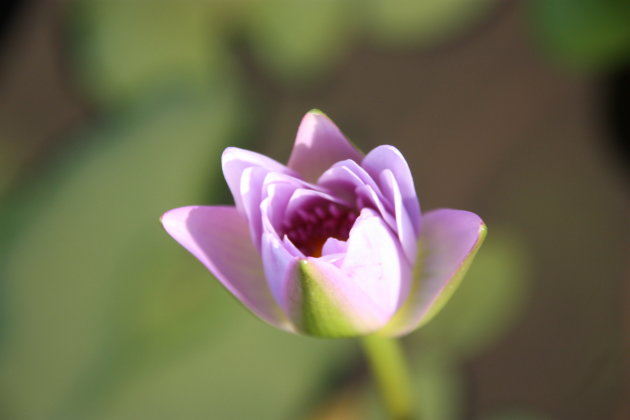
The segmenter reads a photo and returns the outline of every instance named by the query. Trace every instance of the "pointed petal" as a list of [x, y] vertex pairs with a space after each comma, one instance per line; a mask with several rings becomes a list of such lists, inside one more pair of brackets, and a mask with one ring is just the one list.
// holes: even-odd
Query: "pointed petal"
[[437, 313], [450, 297], [463, 277], [482, 242], [486, 233], [486, 226], [476, 214], [465, 211], [448, 209], [441, 209], [426, 213], [423, 218], [423, 227], [419, 245], [420, 249], [419, 258], [415, 268], [413, 285], [407, 300], [388, 325], [381, 332], [388, 335], [402, 335], [410, 332], [427, 322]]
[[297, 280], [289, 285], [289, 292], [287, 300], [291, 307], [290, 316], [298, 331], [308, 335], [323, 337], [351, 337], [368, 334], [377, 330], [389, 320], [389, 316], [381, 310], [378, 304], [369, 297], [362, 288], [361, 279], [349, 277], [333, 264], [321, 258], [309, 257], [301, 260], [298, 264], [299, 275]]
[[393, 146], [387, 145], [383, 145], [375, 148], [367, 154], [360, 165], [377, 181], [381, 179], [381, 173], [387, 169], [391, 170], [400, 188], [403, 203], [408, 213], [416, 234], [420, 233], [420, 208], [412, 176], [408, 165], [401, 152]]
[[250, 241], [246, 219], [233, 207], [219, 206], [192, 206], [174, 209], [167, 212], [162, 216], [161, 221], [165, 229], [171, 236], [205, 265], [232, 294], [256, 315], [272, 325], [287, 330], [291, 330], [287, 319], [273, 299], [268, 289], [263, 270], [261, 258]]
[[225, 149], [222, 156], [222, 163], [223, 173], [227, 183], [231, 191], [238, 210], [243, 212], [243, 200], [242, 195], [248, 192], [247, 188], [248, 184], [242, 185], [241, 178], [245, 169], [252, 167], [260, 168], [263, 170], [257, 174], [262, 177], [265, 173], [274, 172], [282, 173], [298, 177], [296, 173], [285, 166], [270, 158], [254, 152], [234, 147], [230, 147]]
[[319, 111], [311, 111], [305, 115], [299, 127], [294, 146], [288, 162], [288, 167], [296, 171], [306, 180], [314, 183], [320, 175], [336, 162], [347, 159], [351, 159], [360, 162], [363, 156], [355, 147], [351, 145], [335, 124], [325, 115]]

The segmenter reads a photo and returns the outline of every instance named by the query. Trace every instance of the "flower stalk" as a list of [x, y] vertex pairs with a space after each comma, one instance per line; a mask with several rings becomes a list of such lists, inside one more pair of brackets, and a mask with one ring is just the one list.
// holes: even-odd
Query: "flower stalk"
[[411, 383], [406, 362], [403, 351], [398, 340], [385, 337], [375, 334], [362, 337], [361, 341], [369, 364], [388, 412], [391, 420], [419, 420], [414, 415], [411, 394]]

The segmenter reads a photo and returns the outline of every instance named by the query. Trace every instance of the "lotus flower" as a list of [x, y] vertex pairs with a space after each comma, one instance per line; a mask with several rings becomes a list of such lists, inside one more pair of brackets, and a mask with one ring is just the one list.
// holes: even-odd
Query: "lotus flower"
[[422, 215], [408, 164], [396, 147], [385, 145], [377, 147], [365, 155], [352, 146], [332, 121], [319, 111], [310, 111], [302, 120], [287, 166], [258, 153], [231, 147], [225, 150], [222, 157], [223, 173], [234, 198], [235, 206], [192, 206], [166, 211], [161, 220], [166, 231], [201, 262], [248, 309], [269, 324], [290, 332], [322, 337], [353, 337], [377, 332], [390, 336], [399, 336], [412, 331], [430, 319], [452, 294], [485, 236], [486, 227], [477, 215], [466, 211], [447, 209], [434, 210]]

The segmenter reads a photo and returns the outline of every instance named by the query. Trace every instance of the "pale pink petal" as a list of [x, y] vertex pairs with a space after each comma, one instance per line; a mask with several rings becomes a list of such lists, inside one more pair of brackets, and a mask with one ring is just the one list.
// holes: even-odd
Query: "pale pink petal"
[[446, 302], [460, 282], [482, 241], [485, 236], [486, 228], [482, 220], [473, 213], [465, 211], [448, 209], [441, 209], [426, 213], [423, 217], [423, 224], [420, 242], [420, 258], [415, 268], [413, 284], [407, 300], [388, 325], [384, 328], [383, 333], [390, 335], [401, 335], [411, 331], [427, 322]]
[[347, 159], [351, 159], [358, 162], [362, 159], [362, 155], [355, 147], [351, 145], [343, 134], [329, 118], [319, 111], [311, 111], [305, 115], [299, 127], [294, 146], [287, 166], [299, 173], [304, 179], [310, 182], [315, 182], [321, 174], [336, 162]]
[[334, 254], [345, 254], [347, 251], [348, 245], [346, 241], [342, 241], [337, 239], [333, 237], [327, 239], [322, 248], [322, 256], [326, 256]]
[[347, 253], [341, 265], [341, 269], [349, 278], [358, 279], [364, 292], [373, 299], [388, 316], [392, 316], [398, 309], [406, 297], [409, 290], [411, 275], [411, 266], [404, 255], [398, 240], [382, 219], [374, 210], [365, 207], [357, 219], [351, 231], [347, 244]]
[[232, 294], [256, 315], [272, 325], [287, 330], [292, 330], [287, 319], [270, 294], [264, 274], [261, 259], [250, 239], [246, 220], [234, 207], [220, 206], [193, 206], [174, 209], [167, 212], [162, 216], [161, 221], [165, 229], [171, 236], [205, 265]]

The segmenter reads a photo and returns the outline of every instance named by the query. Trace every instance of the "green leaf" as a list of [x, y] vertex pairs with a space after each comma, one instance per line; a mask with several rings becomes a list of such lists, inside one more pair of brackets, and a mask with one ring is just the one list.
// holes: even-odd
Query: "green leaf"
[[69, 27], [74, 55], [84, 90], [104, 105], [136, 100], [156, 88], [186, 84], [202, 89], [210, 87], [221, 82], [233, 72], [233, 64], [220, 32], [221, 10], [213, 1], [195, 1], [153, 0], [149, 1], [107, 0], [81, 0], [71, 5]]
[[[164, 233], [157, 219], [163, 211], [176, 206], [214, 202], [208, 198], [222, 180], [219, 157], [224, 146], [235, 141], [249, 121], [233, 92], [216, 87], [212, 96], [190, 92], [179, 97], [159, 95], [112, 122], [97, 125], [81, 136], [59, 162], [42, 176], [23, 202], [15, 203], [10, 217], [0, 219], [7, 223], [19, 222], [20, 227], [10, 241], [3, 237], [3, 252], [0, 268], [5, 328], [0, 356], [0, 383], [4, 416], [22, 420], [196, 418], [293, 418], [322, 384], [319, 378], [353, 350], [347, 341], [320, 341], [279, 332], [252, 316], [192, 257]], [[282, 384], [282, 392], [269, 384], [269, 377]]]
[[[5, 251], [0, 265], [4, 302], [5, 331], [0, 359], [0, 380], [8, 392], [10, 404], [20, 418], [47, 419], [64, 406], [83, 385], [86, 376], [116, 355], [129, 330], [134, 330], [138, 321], [124, 313], [129, 307], [142, 308], [147, 304], [127, 302], [133, 297], [145, 299], [153, 287], [161, 287], [160, 282], [181, 279], [177, 274], [185, 261], [174, 244], [170, 245], [158, 222], [159, 215], [167, 209], [199, 200], [221, 176], [219, 164], [221, 150], [233, 135], [236, 124], [235, 98], [231, 92], [217, 90], [213, 99], [190, 96], [184, 101], [169, 96], [167, 106], [140, 107], [114, 124], [101, 124], [79, 138], [56, 167], [44, 173], [22, 203], [17, 203], [2, 221], [21, 223], [12, 240], [3, 241]], [[209, 297], [207, 290], [199, 283], [200, 290], [189, 292], [191, 296]], [[182, 283], [183, 288], [194, 286]]]
[[315, 2], [307, 0], [267, 0], [263, 2], [254, 2], [249, 11], [247, 25], [249, 40], [252, 44], [252, 52], [277, 79], [284, 83], [311, 81], [331, 68], [334, 63], [348, 48], [353, 38], [355, 14], [350, 2], [331, 0], [322, 0]]
[[601, 70], [612, 67], [630, 59], [630, 2], [623, 0], [536, 0], [529, 3], [531, 19], [533, 27], [543, 44], [554, 57], [566, 64], [585, 69]]
[[378, 41], [393, 46], [414, 46], [418, 44], [428, 44], [440, 41], [460, 31], [486, 14], [490, 6], [494, 4], [494, 0], [425, 0], [421, 1], [409, 0], [369, 0], [362, 3], [365, 16], [365, 26], [369, 35]]

